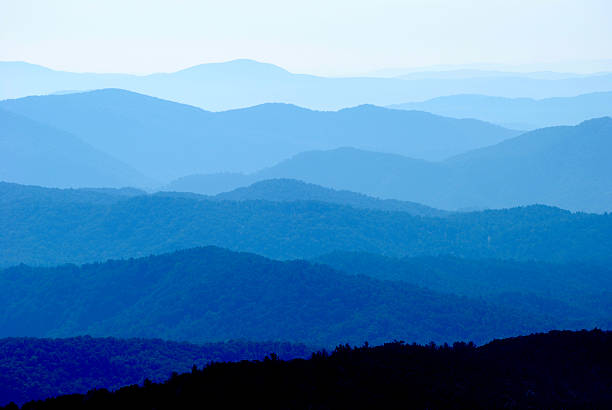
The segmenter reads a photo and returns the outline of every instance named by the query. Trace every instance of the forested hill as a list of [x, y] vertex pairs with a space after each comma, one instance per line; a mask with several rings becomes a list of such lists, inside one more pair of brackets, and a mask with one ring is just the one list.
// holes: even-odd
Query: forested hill
[[326, 266], [302, 261], [279, 262], [248, 253], [238, 253], [214, 247], [206, 247], [137, 259], [91, 264], [82, 266], [66, 265], [54, 268], [33, 268], [23, 265], [0, 271], [0, 306], [4, 307], [0, 320], [0, 337], [15, 336], [64, 337], [86, 334], [94, 336], [149, 337], [200, 342], [234, 339], [295, 341], [317, 346], [333, 346], [339, 343], [380, 343], [386, 340], [402, 339], [416, 342], [470, 340], [480, 343], [499, 337], [568, 326], [565, 318], [532, 314], [491, 304], [484, 301], [435, 292], [402, 282], [382, 281], [359, 275], [345, 275]]
[[159, 382], [166, 380], [172, 373], [189, 371], [194, 365], [201, 367], [211, 362], [250, 360], [260, 360], [273, 353], [283, 359], [306, 358], [315, 350], [304, 345], [275, 342], [258, 342], [234, 341], [211, 343], [199, 345], [166, 341], [155, 339], [129, 339], [77, 337], [64, 339], [11, 338], [0, 339], [0, 406], [12, 402], [19, 403], [65, 394], [84, 393], [95, 388], [116, 389], [126, 385], [143, 383], [146, 379]]
[[4, 182], [0, 181], [0, 203], [8, 204], [29, 203], [37, 202], [50, 203], [56, 202], [65, 204], [72, 203], [110, 204], [130, 197], [143, 195], [147, 192], [133, 188], [91, 188], [69, 189], [49, 188], [32, 185], [24, 185]]
[[531, 261], [518, 261], [486, 259], [472, 260], [448, 256], [433, 257], [429, 256], [414, 257], [401, 259], [372, 254], [351, 252], [336, 252], [316, 258], [314, 261], [322, 263], [349, 274], [362, 275], [388, 280], [399, 280], [440, 292], [446, 292], [474, 298], [484, 298], [490, 302], [516, 308], [520, 308], [561, 317], [574, 321], [574, 327], [591, 327], [612, 328], [612, 268], [608, 265], [577, 263], [556, 264]]
[[23, 410], [129, 408], [171, 410], [192, 409], [194, 402], [215, 408], [293, 408], [297, 409], [450, 408], [486, 409], [499, 408], [612, 408], [612, 332], [595, 331], [553, 332], [495, 341], [481, 347], [459, 342], [451, 346], [424, 346], [390, 343], [382, 346], [353, 348], [341, 345], [331, 355], [318, 354], [307, 360], [280, 361], [273, 358], [261, 362], [221, 363], [173, 377], [164, 383], [127, 387], [113, 393], [106, 390], [93, 391], [86, 395], [65, 396], [41, 402], [33, 402], [23, 406]]
[[235, 250], [252, 252], [277, 259], [310, 258], [334, 251], [361, 251], [394, 256], [438, 255], [447, 254], [474, 259], [491, 258], [556, 261], [561, 262], [576, 260], [606, 262], [612, 254], [612, 215], [574, 213], [544, 206], [534, 206], [501, 210], [454, 214], [444, 218], [422, 218], [405, 213], [360, 209], [335, 204], [310, 202], [224, 201], [166, 197], [153, 195], [132, 197], [109, 204], [67, 202], [41, 199], [0, 202], [0, 267], [23, 263], [48, 266], [70, 262], [81, 263], [117, 258], [145, 256], [198, 246], [214, 245]]
[[223, 200], [260, 200], [284, 202], [299, 201], [317, 201], [351, 206], [355, 208], [405, 212], [415, 215], [434, 217], [448, 216], [450, 212], [433, 208], [413, 202], [388, 199], [384, 200], [345, 190], [335, 190], [293, 179], [286, 179], [280, 178], [256, 182], [251, 185], [215, 195], [213, 198]]

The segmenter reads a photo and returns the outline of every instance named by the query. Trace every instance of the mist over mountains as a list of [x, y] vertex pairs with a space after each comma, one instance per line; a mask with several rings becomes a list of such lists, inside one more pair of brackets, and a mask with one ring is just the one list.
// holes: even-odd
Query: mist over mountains
[[76, 135], [86, 143], [134, 167], [151, 178], [164, 182], [189, 174], [228, 171], [253, 171], [273, 164], [305, 150], [335, 148], [348, 145], [361, 148], [400, 153], [418, 158], [439, 159], [498, 142], [519, 134], [515, 131], [479, 121], [450, 119], [423, 112], [394, 110], [371, 106], [363, 106], [328, 112], [313, 111], [294, 106], [281, 104], [268, 104], [237, 110], [214, 113], [122, 90], [109, 89], [83, 93], [25, 98], [0, 102], [0, 108], [16, 113]]
[[501, 125], [510, 128], [524, 130], [564, 125], [576, 125], [582, 121], [597, 117], [612, 116], [612, 92], [599, 92], [571, 97], [561, 97], [540, 99], [524, 98], [510, 98], [482, 95], [456, 95], [440, 97], [425, 101], [391, 105], [390, 108], [427, 111], [439, 115], [456, 118], [473, 118]]
[[551, 79], [533, 78], [516, 73], [513, 77], [501, 73], [495, 76], [485, 75], [468, 78], [429, 78], [411, 79], [367, 77], [335, 78], [291, 73], [275, 65], [249, 60], [242, 59], [220, 63], [202, 64], [172, 73], [159, 73], [143, 76], [116, 74], [73, 73], [51, 70], [47, 68], [21, 62], [0, 62], [0, 99], [46, 94], [69, 90], [88, 90], [104, 88], [119, 88], [150, 95], [215, 111], [245, 107], [271, 102], [287, 103], [314, 109], [334, 110], [364, 104], [386, 105], [417, 101], [455, 94], [481, 94], [514, 98], [524, 97], [535, 98], [565, 97], [594, 92], [612, 90], [612, 74], [607, 73]]
[[0, 109], [0, 166], [0, 179], [25, 184], [35, 184], [60, 187], [81, 186], [117, 187], [150, 185], [153, 181], [128, 165], [86, 143], [74, 135], [16, 114]]
[[[486, 409], [530, 404], [532, 408], [570, 408], [610, 402], [606, 381], [612, 379], [612, 361], [605, 354], [611, 333], [590, 328], [612, 328], [612, 75], [544, 72], [521, 73], [474, 69], [380, 74], [376, 77], [331, 78], [292, 73], [279, 67], [250, 60], [237, 60], [148, 75], [69, 73], [25, 63], [0, 63], [0, 306], [0, 405], [62, 394], [58, 399], [27, 403], [23, 409], [84, 407], [109, 408], [112, 400], [136, 408], [187, 407], [172, 400], [197, 386], [233, 388], [242, 380], [235, 397], [265, 397], [287, 381], [299, 384], [311, 408], [323, 408], [321, 387], [335, 404], [338, 389], [362, 390], [382, 408], [371, 387], [357, 389], [369, 368], [405, 400], [407, 387], [430, 396], [420, 407], [433, 408], [461, 397]], [[278, 377], [261, 391], [251, 394], [255, 372]], [[315, 348], [339, 346], [332, 355], [323, 352], [285, 363], [277, 357], [304, 357]], [[555, 329], [573, 330], [499, 341], [491, 340]], [[300, 401], [283, 390], [285, 408]], [[213, 364], [200, 372], [205, 360], [250, 362]], [[280, 370], [292, 368], [293, 380], [280, 379]], [[365, 341], [383, 346], [350, 348]], [[432, 368], [451, 372], [444, 379]]]
[[607, 117], [586, 121], [576, 126], [552, 127], [529, 132], [494, 145], [465, 153], [440, 162], [431, 162], [404, 157], [399, 155], [344, 148], [334, 150], [304, 152], [274, 166], [249, 175], [213, 175], [184, 177], [168, 185], [165, 189], [206, 193], [222, 192], [257, 181], [274, 178], [291, 178], [336, 189], [350, 190], [381, 198], [391, 198], [415, 202], [446, 210], [494, 208], [504, 208], [539, 203], [577, 211], [596, 212], [609, 212], [612, 208], [612, 167], [608, 157], [612, 152], [612, 118]]
[[[11, 121], [17, 132], [35, 134], [38, 140], [17, 139], [14, 134], [3, 139], [5, 159], [2, 179], [13, 182], [63, 187], [130, 186], [213, 195], [267, 179], [290, 178], [342, 190], [348, 190], [381, 198], [408, 201], [446, 210], [510, 207], [538, 203], [579, 211], [604, 212], [612, 210], [612, 188], [607, 177], [612, 171], [609, 166], [611, 121], [609, 117], [586, 121], [574, 127], [551, 127], [523, 134], [481, 121], [452, 119], [418, 111], [393, 110], [374, 106], [362, 106], [330, 112], [313, 111], [291, 105], [271, 104], [215, 113], [122, 90], [109, 89], [83, 93], [25, 98], [0, 102], [4, 115], [17, 114], [22, 122]], [[28, 178], [19, 170], [29, 162], [32, 175]], [[52, 173], [33, 171], [42, 166], [54, 168]], [[82, 171], [76, 164], [88, 156], [93, 158], [82, 163]], [[48, 142], [57, 139], [63, 146]], [[62, 170], [74, 162], [72, 170]], [[39, 124], [34, 132], [31, 122]], [[109, 164], [101, 170], [102, 160]]]

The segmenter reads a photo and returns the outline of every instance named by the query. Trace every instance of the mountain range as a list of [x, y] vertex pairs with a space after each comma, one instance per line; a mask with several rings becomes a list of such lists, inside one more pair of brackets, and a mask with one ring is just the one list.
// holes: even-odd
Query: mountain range
[[504, 75], [493, 76], [483, 75], [471, 78], [441, 78], [410, 79], [365, 77], [335, 78], [291, 73], [275, 65], [242, 59], [220, 63], [203, 64], [175, 72], [144, 75], [76, 73], [58, 71], [22, 62], [0, 62], [0, 99], [12, 98], [77, 90], [81, 91], [104, 88], [120, 88], [216, 111], [245, 107], [271, 102], [289, 103], [313, 109], [336, 110], [346, 107], [364, 104], [386, 105], [423, 100], [454, 94], [483, 94], [514, 98], [519, 97], [543, 98], [572, 96], [586, 93], [612, 90], [612, 74], [605, 73], [586, 76], [572, 76], [554, 79], [531, 78], [517, 73], [511, 77]]
[[180, 251], [163, 255], [79, 266], [67, 265], [54, 268], [33, 268], [23, 265], [0, 271], [2, 314], [0, 318], [0, 337], [13, 336], [65, 337], [83, 334], [123, 337], [159, 337], [169, 340], [204, 342], [231, 339], [301, 341], [309, 345], [332, 347], [339, 343], [375, 343], [402, 338], [417, 342], [471, 340], [480, 343], [497, 337], [567, 326], [565, 319], [547, 315], [536, 315], [479, 300], [439, 293], [402, 282], [381, 281], [364, 276], [343, 274], [323, 265], [299, 261], [278, 262], [252, 254], [231, 252], [220, 248], [207, 247]]
[[274, 166], [251, 174], [196, 175], [184, 177], [168, 185], [164, 189], [208, 193], [223, 192], [261, 180], [277, 178], [291, 178], [336, 189], [349, 190], [381, 198], [390, 198], [416, 202], [437, 208], [450, 210], [465, 209], [504, 208], [533, 204], [545, 204], [575, 211], [596, 212], [608, 212], [612, 210], [612, 164], [609, 158], [612, 153], [612, 118], [607, 117], [586, 121], [576, 126], [549, 127], [529, 132], [494, 145], [464, 153], [440, 162], [417, 160], [399, 155], [345, 148], [325, 151], [304, 152]]
[[589, 119], [606, 116], [612, 116], [612, 92], [598, 92], [570, 97], [561, 97], [541, 99], [525, 98], [508, 98], [483, 95], [456, 95], [440, 97], [425, 101], [391, 105], [390, 108], [423, 111], [454, 118], [472, 118], [490, 122], [514, 129], [525, 130], [564, 125], [574, 125]]
[[386, 109], [369, 105], [328, 112], [314, 111], [286, 104], [268, 104], [242, 109], [215, 113], [184, 105], [122, 90], [108, 89], [82, 93], [32, 97], [0, 102], [0, 108], [77, 136], [85, 143], [135, 168], [145, 175], [162, 182], [190, 174], [235, 171], [246, 172], [272, 165], [286, 158], [306, 150], [335, 148], [349, 145], [357, 148], [399, 153], [413, 157], [437, 160], [477, 148], [493, 144], [517, 135], [518, 132], [480, 121], [450, 119], [423, 112]]
[[[29, 195], [11, 194], [15, 200], [0, 201], [0, 262], [3, 267], [21, 263], [49, 266], [71, 262], [80, 263], [100, 261], [108, 259], [144, 256], [204, 245], [214, 245], [238, 251], [247, 251], [278, 259], [311, 258], [334, 251], [361, 251], [391, 256], [450, 255], [474, 259], [493, 258], [558, 262], [581, 261], [608, 263], [612, 250], [612, 215], [573, 213], [556, 208], [533, 206], [501, 210], [450, 214], [442, 218], [417, 216], [404, 212], [351, 207], [345, 204], [310, 201], [276, 202], [257, 200], [234, 201], [203, 198], [192, 194], [160, 194], [128, 196], [116, 201], [69, 201], [56, 198], [64, 191], [52, 190], [52, 194], [36, 194], [31, 187], [24, 187]], [[6, 185], [4, 190], [20, 190], [20, 185]], [[67, 196], [74, 196], [73, 190], [67, 190]]]
[[438, 209], [454, 210], [509, 207], [539, 203], [577, 211], [604, 212], [612, 210], [612, 187], [609, 180], [612, 127], [610, 117], [589, 120], [574, 126], [548, 127], [523, 134], [476, 120], [457, 120], [417, 111], [407, 111], [364, 106], [332, 112], [313, 111], [289, 105], [272, 104], [216, 113], [122, 90], [111, 89], [83, 93], [25, 98], [0, 102], [1, 113], [12, 126], [3, 128], [4, 159], [0, 179], [19, 183], [65, 187], [130, 186], [213, 195], [267, 179], [296, 179], [330, 188], [353, 191], [376, 197], [420, 203]]

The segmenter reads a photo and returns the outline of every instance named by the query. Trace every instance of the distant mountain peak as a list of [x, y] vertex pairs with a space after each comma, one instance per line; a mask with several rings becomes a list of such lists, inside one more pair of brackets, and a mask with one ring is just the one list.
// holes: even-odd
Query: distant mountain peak
[[594, 118], [586, 120], [577, 125], [579, 127], [596, 127], [607, 126], [612, 125], [612, 117], [608, 116], [603, 116], [605, 117]]
[[316, 111], [307, 108], [301, 107], [297, 105], [288, 103], [276, 102], [269, 102], [265, 103], [247, 107], [228, 110], [222, 111], [220, 112], [245, 112], [249, 111], [252, 112], [273, 111], [277, 113], [279, 110], [283, 110], [283, 112], [311, 112]]
[[210, 63], [205, 63], [193, 66], [176, 72], [175, 74], [184, 73], [199, 73], [214, 74], [218, 73], [229, 74], [236, 74], [242, 76], [247, 76], [255, 74], [274, 74], [289, 75], [291, 73], [283, 68], [270, 63], [259, 62], [255, 60], [247, 59], [236, 59], [230, 61]]

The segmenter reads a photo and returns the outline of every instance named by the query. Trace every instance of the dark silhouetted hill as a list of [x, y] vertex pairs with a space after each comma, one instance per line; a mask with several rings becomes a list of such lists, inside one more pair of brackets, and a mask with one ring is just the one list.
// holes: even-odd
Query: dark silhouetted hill
[[284, 359], [307, 358], [315, 350], [304, 345], [275, 342], [264, 342], [230, 341], [198, 345], [150, 339], [93, 338], [87, 336], [64, 339], [9, 338], [0, 339], [0, 406], [13, 402], [18, 403], [66, 394], [83, 393], [96, 388], [117, 389], [126, 385], [141, 384], [146, 379], [157, 382], [165, 381], [174, 372], [182, 373], [190, 370], [194, 365], [201, 367], [212, 362], [251, 360], [260, 360], [273, 353]]
[[98, 409], [102, 408], [189, 409], [196, 403], [212, 407], [245, 408], [351, 409], [394, 408], [462, 408], [469, 409], [518, 408], [576, 409], [581, 408], [609, 408], [612, 404], [612, 335], [608, 332], [595, 330], [575, 332], [553, 332], [493, 341], [481, 347], [457, 342], [453, 346], [411, 345], [395, 342], [375, 347], [365, 346], [361, 347], [339, 346], [332, 354], [318, 353], [308, 360], [281, 361], [273, 357], [263, 361], [234, 363], [221, 363], [173, 377], [163, 384], [147, 383], [143, 386], [130, 386], [113, 393], [106, 390], [92, 391], [86, 395], [65, 396], [41, 402], [31, 402], [22, 409]]

